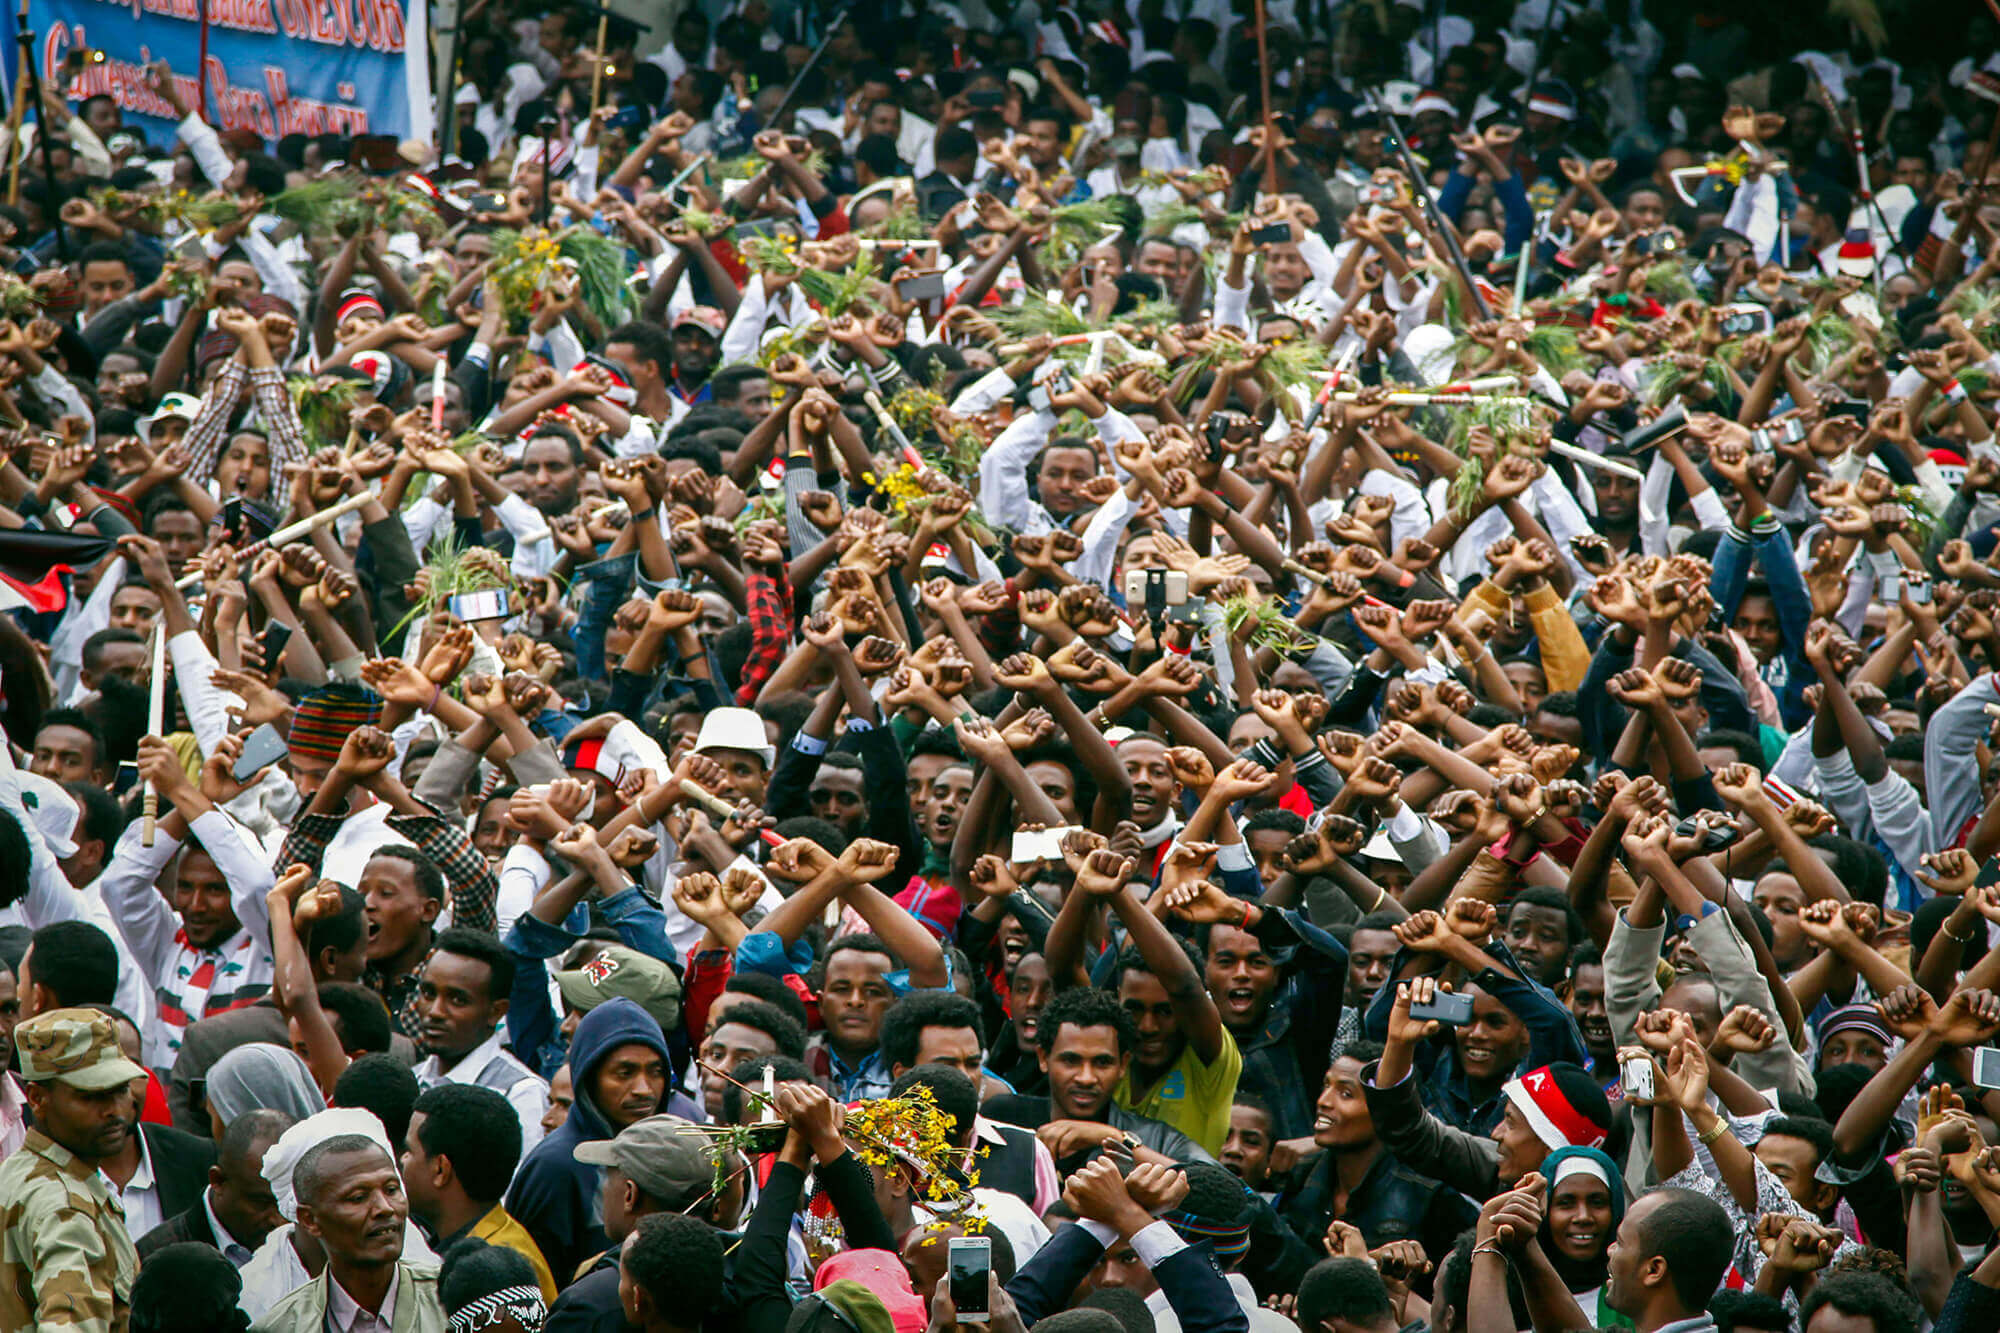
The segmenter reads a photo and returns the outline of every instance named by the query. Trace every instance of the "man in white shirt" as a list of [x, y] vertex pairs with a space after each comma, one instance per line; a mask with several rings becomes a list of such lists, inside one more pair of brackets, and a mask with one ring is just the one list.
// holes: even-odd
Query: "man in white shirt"
[[417, 992], [418, 1044], [426, 1058], [414, 1070], [420, 1087], [428, 1088], [449, 1082], [482, 1086], [502, 1094], [514, 1109], [521, 1122], [523, 1155], [539, 1142], [543, 1133], [541, 1122], [548, 1105], [548, 1085], [503, 1046], [503, 1025], [514, 980], [515, 959], [491, 933], [454, 927], [441, 933], [420, 975]]

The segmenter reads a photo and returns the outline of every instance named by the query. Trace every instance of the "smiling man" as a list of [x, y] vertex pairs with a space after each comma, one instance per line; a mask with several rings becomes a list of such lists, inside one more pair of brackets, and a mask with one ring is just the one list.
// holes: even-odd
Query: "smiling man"
[[1347, 1044], [1329, 1066], [1315, 1106], [1312, 1140], [1323, 1152], [1303, 1179], [1282, 1194], [1277, 1204], [1281, 1216], [1301, 1238], [1324, 1236], [1330, 1221], [1338, 1217], [1358, 1227], [1370, 1248], [1398, 1239], [1420, 1239], [1428, 1254], [1448, 1253], [1460, 1232], [1477, 1220], [1477, 1211], [1459, 1193], [1420, 1173], [1388, 1151], [1377, 1132], [1364, 1089], [1363, 1071], [1381, 1052], [1376, 1043], [1361, 1041]]
[[[270, 990], [274, 969], [264, 895], [274, 881], [269, 865], [204, 790], [188, 777], [175, 752], [161, 739], [148, 736], [139, 743], [140, 770], [173, 808], [158, 826], [152, 848], [142, 846], [142, 824], [135, 820], [120, 838], [100, 882], [100, 892], [136, 965], [154, 986], [157, 1004], [154, 1019], [142, 1036], [146, 1063], [157, 1070], [170, 1069], [189, 1023], [250, 1004]], [[215, 793], [225, 799], [236, 794], [233, 786]]]
[[410, 1333], [442, 1333], [449, 1325], [438, 1299], [436, 1266], [406, 1262], [402, 1258], [409, 1208], [394, 1161], [376, 1142], [362, 1135], [338, 1135], [308, 1150], [295, 1166], [293, 1180], [299, 1229], [319, 1242], [326, 1254], [326, 1266], [317, 1277], [287, 1295], [253, 1326], [253, 1333], [318, 1333], [323, 1329], [392, 1328]]
[[1004, 1095], [987, 1100], [983, 1110], [992, 1119], [1034, 1129], [1061, 1168], [1073, 1169], [1100, 1149], [1118, 1145], [1138, 1161], [1167, 1163], [1209, 1159], [1208, 1153], [1184, 1134], [1159, 1120], [1128, 1111], [1113, 1102], [1113, 1092], [1126, 1076], [1139, 1037], [1133, 1021], [1116, 997], [1098, 988], [1079, 988], [1061, 992], [1043, 1009], [1037, 1031], [1038, 1060], [1050, 1083], [1047, 1096]]
[[516, 969], [512, 954], [489, 933], [454, 927], [441, 933], [419, 976], [417, 999], [420, 1024], [417, 1044], [426, 1057], [414, 1070], [421, 1089], [449, 1084], [477, 1085], [503, 1095], [520, 1120], [522, 1151], [530, 1150], [542, 1137], [541, 1123], [548, 1106], [548, 1085], [503, 1046], [503, 1024]]
[[289, 769], [309, 803], [291, 825], [277, 864], [307, 864], [329, 879], [353, 885], [363, 896], [367, 921], [368, 984], [384, 997], [397, 1031], [414, 1040], [422, 1021], [417, 1011], [418, 971], [433, 945], [433, 928], [449, 893], [454, 926], [491, 931], [499, 881], [463, 825], [415, 797], [388, 769], [395, 749], [387, 734], [370, 724], [381, 706], [372, 693], [331, 685], [299, 706], [289, 738]]
[[1047, 957], [1051, 975], [1059, 989], [1090, 982], [1084, 967], [1085, 920], [1097, 900], [1107, 901], [1130, 940], [1110, 964], [1109, 982], [1136, 1031], [1131, 1060], [1116, 1094], [1121, 1107], [1168, 1123], [1210, 1153], [1219, 1152], [1227, 1132], [1231, 1101], [1244, 1062], [1239, 1045], [1203, 982], [1200, 952], [1177, 938], [1140, 900], [1133, 888], [1134, 862], [1113, 857], [1103, 865], [1086, 864], [1048, 931]]

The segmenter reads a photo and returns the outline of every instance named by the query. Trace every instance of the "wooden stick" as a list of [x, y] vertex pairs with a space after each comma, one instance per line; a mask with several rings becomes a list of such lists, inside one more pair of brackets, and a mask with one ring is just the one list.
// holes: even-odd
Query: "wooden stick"
[[20, 49], [17, 67], [14, 101], [9, 113], [9, 132], [7, 201], [10, 206], [18, 206], [20, 171], [25, 154], [22, 149], [21, 136], [26, 106], [27, 73], [29, 50], [25, 45]]
[[1621, 461], [1607, 458], [1559, 440], [1552, 440], [1548, 442], [1551, 451], [1585, 465], [1616, 474], [1640, 482], [1644, 482], [1644, 474], [1637, 469]]
[[[726, 821], [733, 815], [735, 808], [725, 799], [708, 792], [689, 779], [679, 779], [678, 787], [681, 793], [718, 819]], [[760, 838], [773, 847], [781, 845], [786, 840], [768, 828], [758, 830]]]
[[593, 121], [600, 104], [601, 88], [605, 67], [604, 53], [608, 35], [608, 25], [609, 13], [601, 11], [597, 27], [594, 55], [590, 108]]
[[[148, 735], [164, 736], [164, 706], [166, 634], [162, 623], [155, 625], [152, 635], [149, 695]], [[142, 846], [149, 849], [154, 845], [159, 801], [157, 785], [149, 778], [145, 784], [142, 801]]]
[[[238, 553], [239, 559], [260, 554], [266, 550], [287, 544], [294, 539], [361, 507], [378, 497], [371, 491], [364, 490], [310, 516], [273, 531], [268, 537], [243, 548]], [[185, 589], [193, 586], [201, 581], [201, 573], [197, 571], [176, 581], [176, 588]]]

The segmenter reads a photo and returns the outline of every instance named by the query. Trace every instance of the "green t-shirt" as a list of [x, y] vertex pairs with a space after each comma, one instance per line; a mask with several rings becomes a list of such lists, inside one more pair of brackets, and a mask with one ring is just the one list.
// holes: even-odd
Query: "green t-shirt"
[[1133, 1085], [1133, 1071], [1129, 1071], [1114, 1093], [1116, 1103], [1131, 1112], [1163, 1122], [1187, 1136], [1212, 1155], [1219, 1154], [1229, 1126], [1231, 1109], [1243, 1058], [1233, 1036], [1224, 1027], [1222, 1048], [1213, 1064], [1203, 1064], [1190, 1042], [1167, 1073], [1140, 1095]]

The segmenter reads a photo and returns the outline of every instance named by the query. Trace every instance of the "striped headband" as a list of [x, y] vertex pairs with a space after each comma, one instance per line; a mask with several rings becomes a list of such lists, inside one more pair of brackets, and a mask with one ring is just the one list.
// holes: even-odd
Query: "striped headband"
[[1530, 98], [1527, 104], [1527, 110], [1565, 121], [1575, 120], [1577, 116], [1576, 109], [1571, 105], [1550, 97], [1538, 95]]
[[338, 305], [336, 311], [336, 325], [360, 313], [371, 312], [378, 318], [386, 317], [384, 307], [374, 295], [366, 292], [353, 292], [346, 296]]
[[495, 1291], [461, 1308], [451, 1315], [450, 1326], [453, 1333], [472, 1333], [499, 1324], [511, 1316], [526, 1333], [539, 1333], [546, 1320], [547, 1312], [539, 1287], [523, 1285]]
[[1597, 1147], [1605, 1140], [1606, 1130], [1579, 1112], [1562, 1091], [1551, 1067], [1543, 1066], [1505, 1084], [1503, 1091], [1510, 1103], [1518, 1110], [1541, 1141], [1552, 1148], [1567, 1146]]

